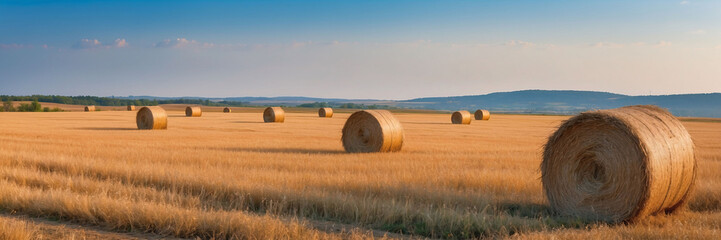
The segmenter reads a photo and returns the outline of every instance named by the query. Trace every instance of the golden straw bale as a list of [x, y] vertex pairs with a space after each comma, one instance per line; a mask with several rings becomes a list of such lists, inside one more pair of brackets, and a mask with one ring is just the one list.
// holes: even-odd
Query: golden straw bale
[[403, 129], [399, 121], [387, 110], [365, 110], [353, 113], [347, 120], [342, 130], [342, 142], [344, 147], [347, 152], [354, 153], [359, 152], [363, 153], [372, 152], [391, 152], [400, 151], [403, 145], [404, 135]]
[[228, 107], [225, 107], [223, 110], [224, 113], [231, 113], [232, 110]]
[[457, 111], [452, 114], [451, 119], [453, 124], [470, 124], [471, 122], [471, 116], [470, 112], [466, 111]]
[[320, 108], [318, 112], [319, 117], [331, 118], [333, 115], [333, 109], [331, 108]]
[[139, 129], [167, 129], [167, 116], [166, 112], [162, 107], [156, 106], [147, 106], [141, 108], [137, 113], [136, 118], [136, 122]]
[[285, 114], [283, 109], [280, 107], [269, 107], [264, 110], [263, 116], [264, 122], [274, 122], [283, 123], [285, 118]]
[[87, 112], [96, 111], [96, 107], [93, 105], [88, 105], [90, 106], [85, 106], [84, 111]]
[[185, 108], [185, 113], [187, 117], [201, 117], [202, 115], [202, 110], [200, 106], [189, 106]]
[[135, 111], [136, 107], [137, 106], [132, 105], [128, 105], [127, 108], [128, 111]]
[[476, 111], [475, 110], [474, 117], [475, 115], [475, 120], [489, 120], [490, 118], [490, 113], [488, 110], [484, 110], [480, 109]]
[[694, 155], [694, 145], [689, 134], [681, 122], [664, 109], [654, 106], [630, 106], [616, 109], [585, 112], [566, 121], [549, 138], [545, 146], [541, 167], [543, 187], [552, 209], [559, 214], [589, 220], [611, 222], [631, 222], [649, 215], [665, 212], [670, 213], [682, 206], [690, 194], [696, 175], [696, 161]]

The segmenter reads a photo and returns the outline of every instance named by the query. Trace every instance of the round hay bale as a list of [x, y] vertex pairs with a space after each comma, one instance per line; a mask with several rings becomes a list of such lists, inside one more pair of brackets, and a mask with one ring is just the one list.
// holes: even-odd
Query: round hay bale
[[132, 105], [128, 105], [127, 108], [128, 111], [134, 111], [136, 108], [136, 106]]
[[225, 107], [223, 110], [224, 113], [231, 113], [232, 110], [228, 107]]
[[85, 106], [84, 110], [85, 112], [96, 111], [96, 107], [93, 105], [88, 105], [90, 106]]
[[319, 117], [331, 118], [333, 115], [333, 109], [331, 108], [320, 108], [318, 112]]
[[136, 122], [139, 129], [167, 129], [167, 115], [165, 111], [162, 107], [156, 106], [147, 106], [141, 108], [137, 113], [136, 118]]
[[391, 152], [400, 151], [403, 145], [404, 135], [404, 131], [399, 121], [387, 110], [364, 110], [353, 113], [347, 120], [342, 130], [342, 138], [341, 140], [346, 151], [350, 153], [387, 152]]
[[622, 222], [631, 222], [649, 215], [663, 212], [670, 213], [682, 206], [690, 194], [696, 175], [696, 161], [694, 155], [694, 145], [689, 134], [682, 124], [666, 110], [653, 106], [630, 106], [616, 109], [585, 112], [566, 121], [549, 138], [545, 146], [541, 167], [543, 187], [552, 209], [560, 215], [573, 216], [582, 219], [615, 223]]
[[484, 110], [480, 109], [476, 111], [475, 112], [474, 114], [475, 120], [489, 120], [490, 118], [490, 113], [488, 110]]
[[263, 115], [264, 122], [274, 122], [283, 123], [285, 118], [285, 114], [283, 109], [280, 107], [269, 107], [264, 110]]
[[185, 108], [185, 113], [187, 117], [201, 117], [202, 115], [202, 111], [201, 107], [197, 106], [189, 106]]
[[467, 111], [457, 111], [452, 114], [451, 119], [453, 124], [470, 124], [471, 122], [471, 114]]

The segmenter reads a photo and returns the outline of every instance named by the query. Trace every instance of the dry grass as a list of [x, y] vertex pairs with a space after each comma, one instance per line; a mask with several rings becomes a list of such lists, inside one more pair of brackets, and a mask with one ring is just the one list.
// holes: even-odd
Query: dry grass
[[0, 239], [7, 240], [21, 240], [32, 239], [37, 238], [36, 233], [34, 229], [31, 225], [26, 222], [4, 218], [0, 218]]
[[[286, 112], [286, 124], [263, 124], [262, 109], [241, 110], [228, 114], [210, 111], [202, 118], [185, 118], [182, 111], [170, 108], [167, 131], [136, 131], [134, 112], [98, 112], [91, 115], [70, 112], [50, 113], [0, 113], [0, 209], [87, 226], [103, 226], [118, 232], [148, 232], [159, 236], [256, 239], [275, 238], [368, 238], [382, 236], [384, 232], [397, 233], [391, 237], [415, 236], [448, 238], [493, 237], [555, 238], [562, 237], [661, 237], [687, 233], [690, 238], [718, 234], [721, 217], [721, 176], [717, 170], [721, 165], [721, 124], [708, 122], [684, 122], [698, 146], [699, 170], [697, 190], [689, 201], [691, 211], [671, 216], [659, 216], [631, 225], [607, 225], [551, 216], [542, 192], [539, 169], [543, 142], [566, 117], [546, 116], [494, 115], [494, 119], [483, 124], [461, 126], [448, 123], [448, 114], [395, 114], [403, 125], [406, 135], [402, 152], [355, 154], [345, 153], [340, 141], [342, 125], [349, 114], [336, 112], [333, 118], [318, 118], [316, 109]], [[341, 224], [342, 229], [330, 228], [326, 224]]]

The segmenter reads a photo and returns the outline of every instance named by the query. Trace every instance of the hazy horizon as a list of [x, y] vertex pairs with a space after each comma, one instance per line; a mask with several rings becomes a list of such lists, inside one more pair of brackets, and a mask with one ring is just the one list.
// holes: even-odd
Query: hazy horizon
[[721, 1], [614, 1], [592, 2], [560, 1], [470, 2], [400, 1], [312, 1], [248, 1], [239, 3], [228, 1], [193, 2], [189, 1], [118, 2], [96, 1], [0, 1], [0, 94], [19, 95], [35, 94], [113, 96], [206, 96], [212, 98], [254, 96], [298, 96], [327, 98], [399, 100], [426, 97], [473, 95], [533, 89], [599, 91], [631, 95], [656, 95], [721, 92]]
[[593, 92], [615, 94], [623, 95], [631, 97], [654, 96], [692, 95], [695, 94], [721, 94], [721, 92], [680, 93], [664, 94], [651, 94], [653, 95], [644, 94], [636, 95], [602, 91], [563, 89], [519, 89], [521, 90], [503, 91], [479, 94], [455, 95], [433, 96], [422, 96], [403, 99], [364, 98], [340, 98], [334, 97], [314, 96], [292, 95], [262, 96], [245, 96], [241, 95], [237, 96], [197, 96], [193, 95], [183, 96], [159, 95], [80, 95], [70, 95], [48, 94], [39, 93], [29, 94], [6, 94], [0, 93], [0, 95], [26, 96], [39, 95], [77, 96], [111, 97], [124, 98], [151, 97], [175, 99], [186, 98], [218, 99], [235, 98], [296, 98], [294, 97], [303, 98], [332, 99], [363, 100], [398, 101], [426, 98], [460, 97], [469, 96], [477, 96], [498, 93], [507, 93], [531, 91], [564, 91], [587, 92]]

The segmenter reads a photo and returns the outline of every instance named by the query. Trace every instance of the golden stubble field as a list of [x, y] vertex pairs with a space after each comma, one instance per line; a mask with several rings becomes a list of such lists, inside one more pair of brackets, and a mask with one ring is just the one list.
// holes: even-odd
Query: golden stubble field
[[304, 238], [481, 238], [485, 237], [552, 238], [717, 238], [721, 231], [721, 123], [713, 121], [683, 121], [696, 143], [699, 168], [696, 190], [689, 202], [689, 210], [669, 216], [655, 216], [633, 224], [608, 225], [553, 216], [543, 195], [539, 170], [542, 147], [546, 139], [567, 116], [493, 115], [490, 121], [475, 121], [470, 125], [451, 125], [450, 114], [424, 113], [394, 113], [405, 129], [405, 145], [400, 153], [345, 154], [340, 141], [342, 128], [348, 112], [337, 113], [331, 118], [318, 118], [315, 110], [287, 110], [286, 123], [262, 123], [261, 109], [240, 109], [232, 113], [206, 112], [199, 118], [186, 118], [180, 108], [168, 107], [168, 130], [136, 130], [134, 111], [31, 113], [0, 113], [0, 234], [0, 238], [161, 238], [166, 237], [189, 238], [293, 239]]

